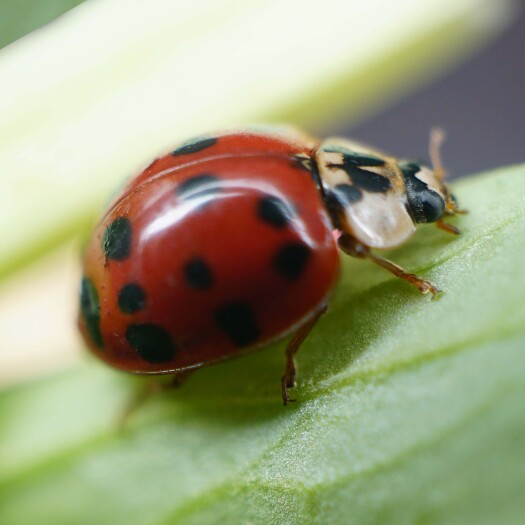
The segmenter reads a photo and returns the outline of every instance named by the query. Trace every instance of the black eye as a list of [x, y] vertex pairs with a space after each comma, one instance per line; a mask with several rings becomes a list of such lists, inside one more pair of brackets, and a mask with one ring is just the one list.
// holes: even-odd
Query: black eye
[[422, 169], [420, 165], [416, 163], [404, 163], [399, 165], [403, 173], [405, 182], [406, 190], [410, 211], [414, 219], [418, 223], [428, 223], [437, 221], [441, 218], [445, 210], [445, 201], [440, 195], [428, 187], [426, 183], [417, 178], [417, 173]]

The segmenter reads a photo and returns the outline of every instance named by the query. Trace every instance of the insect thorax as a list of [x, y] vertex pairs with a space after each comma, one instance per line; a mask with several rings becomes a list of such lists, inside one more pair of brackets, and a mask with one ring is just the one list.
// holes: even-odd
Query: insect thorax
[[447, 199], [447, 189], [431, 169], [417, 162], [400, 161], [359, 143], [338, 138], [325, 140], [317, 150], [315, 157], [327, 208], [335, 227], [343, 232], [348, 233], [367, 246], [374, 248], [390, 248], [400, 245], [413, 235], [417, 223], [435, 222], [441, 218], [445, 212], [445, 203]]

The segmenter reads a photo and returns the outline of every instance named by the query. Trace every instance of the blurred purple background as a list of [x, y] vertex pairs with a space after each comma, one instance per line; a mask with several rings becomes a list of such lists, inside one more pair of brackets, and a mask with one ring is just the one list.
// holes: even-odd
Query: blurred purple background
[[[352, 137], [375, 146], [397, 156], [426, 159], [429, 131], [432, 126], [441, 126], [447, 133], [447, 140], [443, 152], [444, 162], [452, 178], [514, 163], [525, 162], [525, 7], [523, 1], [512, 26], [497, 39], [446, 76], [432, 83], [429, 87], [407, 96], [392, 107], [382, 111], [359, 125], [353, 125], [337, 122], [323, 133], [335, 134]], [[84, 0], [64, 0], [42, 3], [20, 0], [20, 4], [13, 2], [0, 3], [0, 48], [19, 37], [50, 21]], [[20, 9], [23, 5], [25, 15], [20, 18]]]
[[509, 164], [525, 162], [525, 10], [522, 6], [513, 25], [494, 42], [458, 68], [423, 90], [408, 96], [393, 106], [361, 124], [351, 127], [341, 124], [331, 129], [331, 133], [353, 137], [386, 150], [393, 155], [427, 159], [429, 128], [440, 125], [447, 133], [447, 140], [443, 149], [443, 159], [451, 177], [462, 176]]

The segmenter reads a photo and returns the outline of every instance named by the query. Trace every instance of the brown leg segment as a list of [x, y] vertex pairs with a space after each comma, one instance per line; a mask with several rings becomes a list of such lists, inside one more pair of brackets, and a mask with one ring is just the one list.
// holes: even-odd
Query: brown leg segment
[[183, 385], [187, 380], [190, 375], [195, 372], [196, 368], [191, 368], [189, 369], [184, 370], [177, 372], [175, 372], [172, 377], [171, 387], [173, 388], [177, 388]]
[[171, 382], [164, 382], [156, 378], [146, 378], [128, 401], [118, 419], [118, 426], [120, 430], [124, 430], [129, 420], [134, 413], [151, 398], [160, 393], [169, 390], [180, 387], [195, 369], [190, 369], [174, 373]]
[[281, 389], [283, 404], [285, 405], [289, 402], [295, 402], [295, 399], [290, 399], [287, 389], [295, 387], [295, 381], [296, 369], [294, 357], [301, 345], [309, 334], [319, 319], [327, 310], [327, 305], [325, 304], [315, 315], [296, 332], [288, 344], [286, 351], [286, 365], [284, 373], [281, 379]]
[[123, 432], [126, 428], [130, 419], [134, 413], [152, 397], [156, 394], [164, 390], [167, 386], [157, 381], [153, 381], [148, 378], [140, 385], [136, 389], [130, 397], [118, 417], [117, 424], [119, 430]]
[[441, 292], [430, 282], [421, 278], [414, 274], [407, 273], [398, 265], [384, 258], [374, 255], [369, 248], [347, 234], [342, 234], [338, 241], [338, 245], [343, 252], [351, 256], [361, 258], [367, 258], [379, 266], [387, 270], [396, 276], [408, 282], [419, 289], [422, 294], [431, 293], [434, 297]]
[[452, 225], [440, 219], [435, 223], [438, 228], [454, 235], [458, 235], [461, 233], [459, 229]]

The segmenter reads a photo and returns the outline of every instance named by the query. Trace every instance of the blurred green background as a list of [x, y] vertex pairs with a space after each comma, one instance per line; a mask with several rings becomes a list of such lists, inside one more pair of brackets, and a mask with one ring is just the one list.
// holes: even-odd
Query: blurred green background
[[32, 31], [43, 26], [82, 2], [82, 0], [48, 0], [44, 1], [24, 0], [18, 0], [15, 2], [5, 0], [0, 1], [0, 48], [5, 46]]

